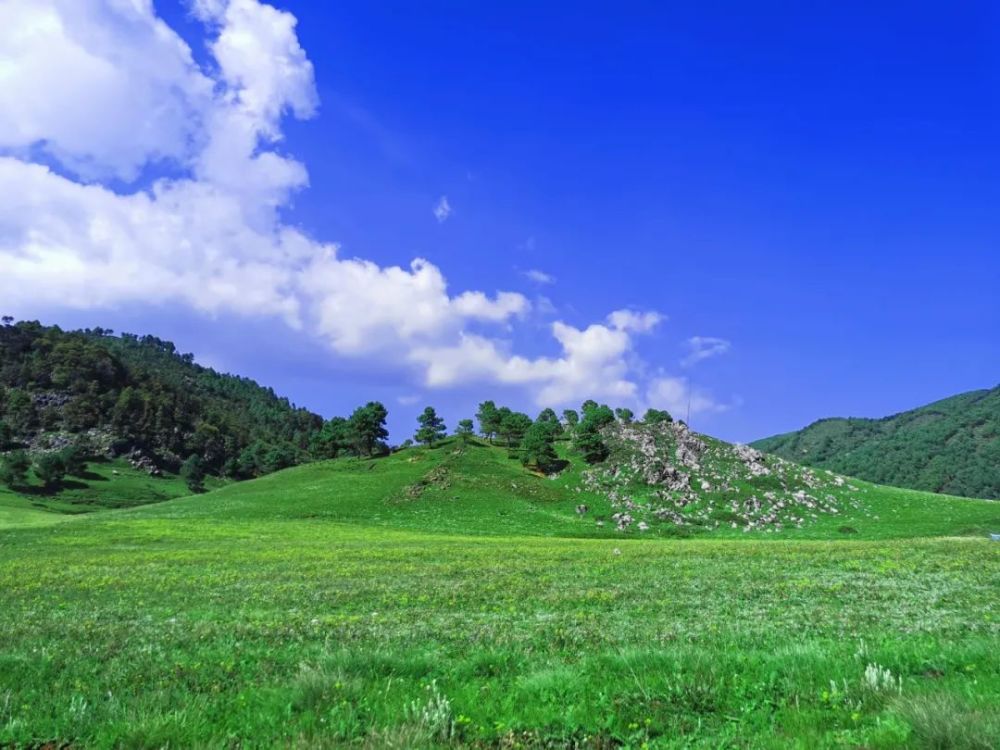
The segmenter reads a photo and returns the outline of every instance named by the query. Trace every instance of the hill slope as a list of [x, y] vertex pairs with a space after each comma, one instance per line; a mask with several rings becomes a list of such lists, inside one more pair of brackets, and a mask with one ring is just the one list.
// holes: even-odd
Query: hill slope
[[204, 494], [130, 510], [129, 518], [326, 522], [463, 535], [519, 535], [617, 539], [691, 537], [850, 538], [889, 538], [970, 534], [981, 537], [1000, 528], [1000, 504], [878, 486], [802, 467], [742, 446], [734, 446], [669, 426], [613, 426], [608, 433], [613, 455], [606, 463], [590, 468], [562, 446], [569, 466], [557, 476], [547, 477], [529, 473], [503, 449], [473, 440], [465, 445], [453, 439], [430, 449], [413, 447], [373, 461], [351, 458], [307, 464]]
[[191, 453], [199, 455], [207, 472], [245, 478], [292, 465], [304, 458], [311, 439], [322, 427], [322, 418], [294, 405], [247, 378], [221, 374], [194, 363], [192, 355], [179, 353], [173, 344], [151, 336], [115, 335], [105, 329], [67, 331], [33, 322], [12, 323], [8, 318], [0, 328], [0, 451], [19, 445], [40, 451], [82, 441], [89, 452], [111, 457], [129, 452], [146, 466], [175, 470]]
[[820, 420], [800, 431], [770, 437], [752, 443], [753, 447], [793, 461], [858, 477], [877, 483], [963, 496], [1000, 499], [1000, 390], [999, 386], [992, 389], [969, 392], [883, 419], [841, 418]]

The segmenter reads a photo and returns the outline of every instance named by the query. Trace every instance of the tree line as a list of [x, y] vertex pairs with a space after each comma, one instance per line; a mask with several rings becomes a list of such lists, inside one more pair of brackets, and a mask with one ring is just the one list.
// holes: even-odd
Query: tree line
[[[17, 322], [3, 317], [0, 338], [0, 482], [12, 487], [25, 486], [31, 472], [47, 488], [56, 489], [66, 476], [82, 476], [88, 461], [107, 455], [142, 455], [166, 470], [181, 473], [192, 490], [200, 490], [207, 475], [243, 480], [309, 461], [347, 456], [372, 457], [389, 454], [386, 406], [375, 400], [358, 407], [348, 416], [325, 419], [293, 404], [249, 379], [219, 373], [196, 364], [192, 355], [180, 353], [172, 343], [151, 336], [117, 335], [105, 328], [69, 331], [31, 321]], [[481, 437], [492, 444], [501, 444], [526, 465], [545, 472], [559, 465], [555, 442], [568, 439], [585, 460], [594, 464], [608, 456], [600, 429], [616, 420], [627, 424], [636, 418], [631, 410], [585, 401], [579, 411], [543, 409], [536, 418], [489, 400], [481, 403], [475, 415]], [[430, 405], [419, 414], [414, 437], [400, 447], [418, 443], [432, 447], [449, 435], [444, 421]], [[453, 434], [465, 443], [477, 433], [472, 417], [458, 421]], [[71, 442], [57, 449], [38, 444], [40, 438], [53, 434], [73, 436]], [[669, 413], [651, 409], [643, 416], [646, 422], [670, 421]]]
[[[475, 417], [479, 425], [479, 434], [491, 444], [501, 444], [525, 465], [545, 472], [560, 464], [555, 445], [558, 440], [569, 440], [576, 451], [589, 463], [598, 463], [608, 457], [608, 448], [602, 436], [602, 428], [617, 421], [627, 424], [635, 420], [634, 412], [626, 408], [615, 409], [592, 400], [585, 401], [579, 410], [565, 409], [560, 417], [552, 408], [544, 408], [534, 420], [527, 414], [488, 400], [479, 404]], [[389, 452], [386, 424], [387, 410], [380, 402], [370, 402], [357, 410], [348, 418], [335, 417], [324, 424], [317, 442], [322, 457], [333, 458], [345, 455], [372, 456]], [[412, 439], [405, 440], [399, 448], [407, 448], [416, 443], [432, 448], [447, 437], [448, 429], [434, 407], [428, 406], [417, 416], [417, 428]], [[457, 421], [454, 434], [463, 443], [468, 442], [476, 433], [474, 419], [467, 418]], [[668, 411], [649, 408], [642, 418], [645, 424], [655, 424], [673, 421]]]

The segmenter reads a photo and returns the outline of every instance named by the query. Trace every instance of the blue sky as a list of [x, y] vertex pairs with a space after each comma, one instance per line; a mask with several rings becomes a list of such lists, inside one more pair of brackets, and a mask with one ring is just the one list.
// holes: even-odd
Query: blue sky
[[[121, 86], [67, 57], [77, 88], [96, 92], [89, 102], [30, 96], [0, 103], [24, 115], [0, 117], [0, 144], [13, 186], [30, 166], [45, 165], [36, 192], [46, 196], [0, 216], [0, 267], [7, 266], [4, 312], [64, 324], [156, 333], [219, 368], [248, 375], [328, 416], [373, 397], [386, 401], [396, 439], [407, 437], [417, 411], [430, 402], [453, 424], [488, 396], [534, 412], [547, 400], [579, 403], [592, 381], [595, 397], [639, 407], [695, 404], [694, 427], [727, 439], [750, 440], [833, 415], [879, 416], [1000, 381], [1000, 188], [998, 20], [995, 7], [852, 3], [617, 3], [274, 3], [281, 15], [252, 0], [155, 3], [155, 15], [123, 19], [99, 1], [68, 11], [65, 3], [14, 1], [22, 31], [56, 17], [84, 54], [128, 73]], [[215, 216], [195, 192], [171, 202], [157, 197], [155, 221], [137, 212], [135, 199], [159, 180], [208, 190], [243, 207], [239, 226], [218, 234], [276, 238], [291, 227], [309, 246], [291, 253], [278, 239], [248, 255], [196, 224]], [[424, 258], [448, 285], [442, 308], [414, 332], [393, 283], [425, 289], [408, 264]], [[16, 63], [14, 90], [30, 92], [55, 73], [31, 54], [44, 36], [4, 42]], [[272, 163], [259, 188], [244, 176], [263, 151], [300, 164], [309, 182]], [[256, 134], [244, 153], [205, 158], [218, 131], [228, 140], [247, 126]], [[353, 340], [324, 311], [346, 321], [385, 309], [385, 322]], [[117, 250], [102, 274], [81, 281], [66, 270], [103, 259], [101, 242], [111, 236]], [[144, 130], [150, 108], [177, 89], [180, 115]], [[145, 36], [161, 22], [175, 36], [160, 48]], [[327, 243], [337, 243], [336, 262], [309, 265]], [[86, 252], [65, 239], [73, 230], [94, 234]], [[86, 217], [61, 235], [51, 228], [67, 215]], [[637, 319], [614, 325], [607, 315], [629, 309]], [[182, 229], [155, 229], [173, 211]], [[427, 365], [430, 359], [454, 361], [443, 373]], [[137, 50], [148, 51], [148, 70], [134, 64]], [[188, 46], [193, 62], [176, 55], [177, 43]], [[218, 227], [233, 218], [220, 202]], [[339, 261], [364, 258], [367, 271]], [[80, 121], [80, 138], [61, 124]], [[443, 196], [451, 212], [434, 216]]]

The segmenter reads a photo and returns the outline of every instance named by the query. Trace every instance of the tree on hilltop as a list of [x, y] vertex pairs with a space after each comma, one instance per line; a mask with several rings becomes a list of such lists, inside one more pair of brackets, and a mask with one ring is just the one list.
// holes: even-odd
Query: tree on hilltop
[[500, 408], [500, 421], [499, 432], [504, 438], [507, 446], [511, 448], [517, 447], [521, 442], [524, 436], [533, 423], [530, 417], [526, 414], [519, 412], [515, 412], [506, 407]]
[[463, 444], [468, 442], [474, 433], [474, 424], [472, 419], [463, 419], [458, 422], [455, 433], [461, 440]]
[[482, 402], [479, 406], [476, 417], [480, 425], [480, 433], [492, 443], [494, 438], [499, 432], [501, 415], [495, 404], [492, 400]]
[[608, 448], [601, 434], [601, 429], [615, 421], [615, 414], [609, 407], [602, 405], [588, 409], [575, 432], [574, 445], [588, 463], [598, 463], [606, 459], [609, 454]]
[[352, 439], [356, 450], [359, 455], [369, 457], [381, 451], [388, 436], [388, 432], [386, 428], [387, 410], [384, 405], [379, 402], [372, 401], [354, 411], [349, 419], [349, 423]]
[[558, 422], [536, 420], [526, 431], [521, 442], [522, 453], [521, 460], [525, 466], [533, 466], [542, 472], [546, 471], [556, 463], [558, 459], [554, 446]]
[[342, 417], [335, 416], [324, 423], [319, 433], [314, 437], [309, 450], [318, 458], [336, 458], [341, 455], [348, 452], [354, 447], [352, 437], [350, 422]]
[[666, 411], [653, 408], [649, 408], [645, 413], [642, 421], [648, 425], [653, 425], [672, 422], [673, 420], [672, 416]]
[[541, 411], [536, 419], [539, 422], [547, 422], [558, 423], [558, 417], [553, 409], [549, 408], [546, 408]]
[[435, 442], [442, 439], [446, 436], [446, 432], [444, 420], [439, 417], [433, 407], [429, 406], [418, 416], [419, 427], [415, 435], [417, 441], [425, 444], [429, 447], [433, 447]]
[[565, 409], [563, 412], [563, 420], [568, 428], [571, 430], [577, 426], [580, 420], [578, 412], [573, 409]]
[[535, 422], [541, 422], [552, 426], [552, 433], [555, 440], [563, 433], [563, 427], [556, 412], [550, 408], [546, 408], [541, 412]]

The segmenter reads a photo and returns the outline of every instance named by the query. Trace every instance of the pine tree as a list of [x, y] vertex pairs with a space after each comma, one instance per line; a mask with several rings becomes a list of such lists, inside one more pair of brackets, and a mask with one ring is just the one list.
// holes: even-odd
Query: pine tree
[[24, 485], [27, 479], [27, 475], [31, 466], [31, 462], [27, 454], [22, 450], [10, 452], [0, 460], [0, 482], [12, 489]]
[[415, 435], [416, 440], [433, 448], [435, 441], [442, 439], [447, 435], [444, 422], [437, 414], [433, 407], [428, 406], [424, 410], [418, 417], [418, 422], [420, 426]]
[[521, 442], [522, 453], [521, 458], [523, 464], [527, 466], [534, 466], [541, 471], [545, 471], [556, 463], [558, 459], [554, 446], [557, 423], [539, 420], [535, 422], [527, 429]]
[[491, 400], [482, 402], [479, 406], [476, 416], [480, 424], [480, 433], [492, 443], [494, 438], [499, 432], [501, 415], [494, 402]]
[[204, 492], [204, 484], [205, 472], [204, 465], [200, 457], [195, 454], [191, 454], [183, 463], [180, 470], [180, 475], [185, 481], [189, 490], [196, 493]]
[[56, 453], [49, 453], [42, 455], [36, 459], [34, 466], [34, 471], [36, 475], [42, 482], [47, 490], [53, 490], [61, 484], [66, 475], [66, 466], [62, 456]]
[[352, 439], [359, 455], [366, 456], [372, 456], [384, 445], [383, 441], [389, 436], [385, 425], [388, 414], [387, 409], [379, 402], [368, 402], [365, 406], [357, 408], [352, 414], [349, 421]]
[[474, 433], [474, 424], [472, 419], [464, 419], [459, 421], [456, 430], [456, 435], [459, 436], [463, 444], [468, 442]]
[[642, 421], [648, 425], [653, 425], [663, 423], [668, 423], [673, 421], [672, 416], [666, 411], [653, 408], [649, 408], [645, 413]]

